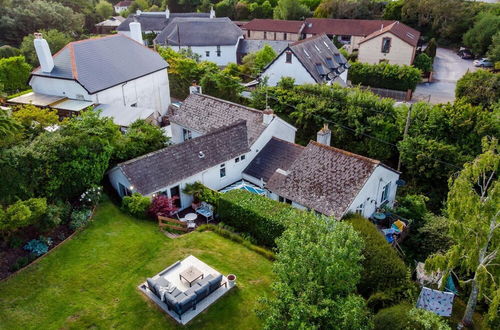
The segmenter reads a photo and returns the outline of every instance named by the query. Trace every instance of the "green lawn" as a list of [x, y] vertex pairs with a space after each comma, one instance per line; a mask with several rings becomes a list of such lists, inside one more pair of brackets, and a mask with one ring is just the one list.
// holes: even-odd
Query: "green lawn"
[[124, 214], [110, 202], [106, 202], [98, 207], [93, 223], [71, 240], [40, 261], [0, 284], [0, 329], [34, 328], [43, 329], [78, 328], [143, 328], [147, 329], [176, 328], [177, 324], [145, 297], [136, 287], [148, 277], [154, 275], [172, 263], [192, 254], [224, 274], [233, 273], [238, 276], [238, 286], [192, 321], [186, 328], [231, 329], [259, 329], [259, 321], [254, 312], [258, 297], [270, 292], [272, 262], [242, 246], [210, 232], [193, 232], [176, 239], [170, 239], [158, 231], [155, 223], [138, 220]]

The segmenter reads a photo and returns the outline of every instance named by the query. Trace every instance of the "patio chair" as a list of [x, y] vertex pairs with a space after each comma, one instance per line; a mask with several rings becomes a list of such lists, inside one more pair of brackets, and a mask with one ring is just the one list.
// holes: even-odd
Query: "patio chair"
[[196, 225], [195, 221], [190, 221], [188, 222], [187, 223], [187, 228], [189, 229], [193, 229], [193, 231], [196, 227]]
[[184, 217], [180, 217], [179, 214], [179, 212], [175, 213], [175, 214], [179, 221], [186, 222], [186, 219]]

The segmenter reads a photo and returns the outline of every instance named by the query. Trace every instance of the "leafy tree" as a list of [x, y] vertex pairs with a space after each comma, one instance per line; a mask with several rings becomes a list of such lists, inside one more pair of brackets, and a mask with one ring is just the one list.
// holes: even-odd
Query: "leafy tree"
[[101, 0], [96, 4], [95, 9], [96, 13], [105, 19], [110, 17], [114, 12], [114, 9], [112, 4], [104, 0]]
[[401, 15], [402, 9], [404, 5], [404, 0], [399, 0], [397, 1], [392, 1], [387, 3], [384, 9], [383, 14], [383, 18], [386, 20], [394, 20], [401, 21]]
[[277, 239], [278, 251], [273, 268], [276, 275], [276, 280], [272, 287], [273, 293], [272, 297], [262, 299], [263, 307], [259, 312], [259, 316], [264, 320], [264, 329], [297, 329], [308, 328], [343, 329], [370, 329], [370, 323], [364, 300], [353, 293], [360, 278], [362, 240], [349, 225], [341, 222], [329, 221], [325, 218], [313, 218], [305, 220], [298, 218], [296, 223], [285, 231], [281, 237]]
[[492, 38], [492, 42], [489, 48], [488, 55], [491, 59], [491, 60], [496, 62], [500, 62], [500, 32], [499, 30]]
[[279, 0], [276, 7], [274, 9], [274, 19], [291, 20], [301, 20], [305, 18], [310, 16], [309, 8], [298, 0]]
[[445, 319], [442, 318], [432, 312], [414, 307], [406, 303], [402, 303], [391, 307], [380, 310], [374, 317], [374, 330], [404, 330], [408, 329], [419, 330], [451, 330]]
[[7, 45], [5, 45], [0, 47], [0, 59], [5, 58], [17, 56], [21, 55], [21, 54], [20, 50], [14, 47]]
[[420, 53], [422, 54], [417, 55], [414, 61], [413, 66], [421, 70], [422, 72], [427, 73], [432, 71], [433, 67], [433, 59], [426, 54], [424, 53]]
[[203, 75], [200, 84], [203, 89], [203, 93], [209, 95], [220, 98], [230, 101], [234, 102], [238, 102], [241, 98], [240, 94], [243, 90], [243, 87], [240, 83], [239, 77], [232, 76], [231, 74], [226, 71], [220, 71], [214, 72], [210, 71]]
[[432, 38], [427, 45], [426, 50], [425, 48], [424, 53], [433, 59], [435, 58], [437, 49], [437, 43], [435, 38]]
[[3, 87], [4, 91], [8, 93], [12, 93], [17, 91], [26, 89], [28, 81], [31, 71], [31, 67], [25, 60], [24, 56], [16, 56], [12, 57], [0, 59], [0, 83]]
[[447, 272], [455, 268], [460, 268], [466, 274], [471, 274], [472, 278], [465, 282], [471, 284], [471, 291], [462, 321], [466, 325], [472, 324], [472, 318], [478, 299], [484, 299], [489, 303], [490, 307], [487, 318], [491, 323], [498, 319], [498, 308], [500, 301], [500, 289], [498, 281], [500, 277], [500, 269], [498, 265], [500, 261], [500, 225], [498, 221], [500, 200], [500, 187], [498, 178], [500, 159], [498, 152], [498, 139], [485, 139], [483, 141], [483, 153], [472, 162], [465, 164], [464, 168], [457, 177], [450, 178], [450, 188], [446, 208], [446, 212], [450, 222], [450, 235], [453, 240], [452, 246], [446, 253], [433, 255], [426, 261], [426, 268], [433, 270], [441, 269]]
[[476, 71], [467, 73], [458, 80], [456, 85], [455, 94], [457, 98], [463, 98], [468, 102], [474, 105], [480, 105], [486, 107], [491, 107], [492, 105], [500, 100], [500, 74], [491, 72], [486, 70], [478, 70]]
[[28, 226], [35, 223], [40, 220], [47, 210], [46, 198], [32, 198], [24, 201], [18, 201], [8, 207], [0, 218], [0, 232], [6, 235], [15, 231], [20, 228]]
[[356, 0], [352, 1], [336, 0], [326, 0], [321, 2], [314, 12], [314, 17], [325, 18], [339, 18], [362, 19], [372, 19], [379, 18], [382, 14], [384, 6], [379, 2], [368, 0]]
[[0, 109], [0, 142], [0, 147], [2, 146], [2, 142], [8, 137], [13, 135], [17, 133], [21, 127], [20, 126], [8, 113], [6, 110]]
[[216, 13], [217, 18], [218, 17], [228, 17], [234, 20], [235, 16], [235, 10], [236, 0], [222, 0], [216, 4], [214, 8]]
[[245, 72], [247, 72], [253, 76], [256, 76], [261, 73], [267, 64], [269, 64], [277, 55], [273, 48], [266, 43], [263, 48], [256, 52], [248, 54], [243, 58], [243, 67]]
[[29, 0], [16, 0], [16, 5], [11, 7], [0, 14], [0, 40], [4, 40], [13, 44], [18, 44], [22, 37], [40, 30], [46, 30], [55, 29], [69, 33], [77, 33], [81, 32], [84, 25], [84, 15], [76, 12], [71, 9], [57, 2], [38, 0], [33, 1]]
[[[53, 54], [57, 53], [61, 49], [73, 40], [69, 34], [53, 29], [49, 30], [41, 30], [38, 32], [42, 33], [43, 37], [47, 42], [52, 53]], [[35, 67], [39, 65], [39, 63], [34, 46], [34, 34], [29, 34], [24, 37], [20, 47], [20, 49], [27, 61]]]
[[475, 22], [473, 27], [464, 34], [463, 39], [464, 44], [470, 48], [474, 54], [479, 55], [483, 55], [487, 53], [488, 49], [492, 43], [492, 39], [495, 34], [500, 30], [500, 17], [498, 14], [490, 13], [485, 13], [480, 15], [479, 19]]
[[250, 13], [250, 9], [248, 3], [241, 1], [240, 1], [236, 3], [235, 8], [235, 19], [238, 20], [245, 20], [249, 19]]
[[251, 3], [250, 6], [251, 18], [272, 18], [273, 16], [273, 8], [270, 2], [266, 0], [260, 5], [259, 3], [255, 2]]
[[31, 105], [23, 105], [18, 108], [12, 115], [13, 119], [23, 126], [25, 132], [30, 133], [34, 135], [38, 135], [45, 128], [59, 123], [59, 117], [55, 109], [44, 109]]

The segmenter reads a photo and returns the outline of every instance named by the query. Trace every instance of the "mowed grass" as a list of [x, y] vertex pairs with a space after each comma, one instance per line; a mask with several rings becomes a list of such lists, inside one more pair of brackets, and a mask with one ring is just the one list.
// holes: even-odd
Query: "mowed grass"
[[254, 311], [258, 305], [258, 297], [270, 293], [272, 278], [270, 261], [240, 245], [210, 232], [193, 232], [176, 239], [169, 239], [158, 230], [155, 223], [135, 219], [123, 213], [112, 202], [105, 202], [98, 207], [94, 220], [85, 230], [38, 262], [10, 278], [0, 283], [0, 329], [118, 328], [141, 329], [181, 328], [177, 324], [145, 297], [137, 288], [139, 284], [176, 261], [192, 254], [224, 274], [233, 273], [237, 275], [237, 287], [192, 321], [186, 328], [225, 329], [260, 329], [260, 322]]

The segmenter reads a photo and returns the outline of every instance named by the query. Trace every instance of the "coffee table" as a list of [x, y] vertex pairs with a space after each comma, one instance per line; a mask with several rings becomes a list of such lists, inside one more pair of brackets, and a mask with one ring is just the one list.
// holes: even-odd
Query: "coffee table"
[[186, 270], [182, 271], [179, 275], [180, 281], [183, 277], [188, 283], [191, 288], [192, 283], [198, 279], [201, 278], [202, 280], [204, 276], [202, 272], [193, 266], [189, 266]]

